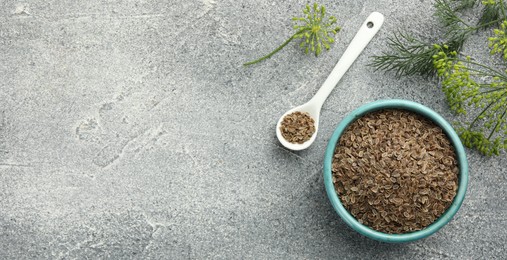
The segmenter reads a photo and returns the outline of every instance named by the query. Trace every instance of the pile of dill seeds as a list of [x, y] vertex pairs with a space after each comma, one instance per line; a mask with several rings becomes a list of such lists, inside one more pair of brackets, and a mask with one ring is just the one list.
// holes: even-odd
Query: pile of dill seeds
[[457, 192], [459, 171], [455, 152], [452, 145], [442, 129], [424, 117], [408, 111], [391, 109], [377, 111], [367, 114], [350, 124], [341, 137], [337, 144], [332, 164], [333, 182], [337, 193], [344, 207], [361, 223], [381, 232], [394, 234], [407, 233], [423, 229], [432, 223], [444, 213], [451, 204]]
[[311, 118], [309, 114], [305, 112], [297, 111], [287, 115], [283, 118], [281, 123], [280, 130], [282, 135], [288, 142], [301, 144], [309, 140], [315, 132], [315, 123], [313, 118]]

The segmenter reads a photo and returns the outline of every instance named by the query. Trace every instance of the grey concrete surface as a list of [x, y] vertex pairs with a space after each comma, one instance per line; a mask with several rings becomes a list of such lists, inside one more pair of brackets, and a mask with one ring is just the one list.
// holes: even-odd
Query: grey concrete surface
[[[369, 259], [420, 258], [503, 259], [507, 258], [507, 161], [505, 152], [500, 157], [486, 158], [469, 149], [470, 182], [465, 202], [455, 218], [435, 235], [414, 243], [395, 245], [372, 241], [350, 230], [334, 212], [325, 194], [322, 175], [324, 148], [335, 127], [348, 112], [365, 103], [384, 98], [403, 98], [426, 104], [453, 122], [456, 118], [449, 110], [436, 81], [415, 77], [398, 80], [391, 74], [376, 72], [367, 66], [372, 56], [386, 50], [386, 37], [397, 29], [407, 29], [429, 37], [438, 31], [432, 13], [432, 1], [423, 0], [397, 1], [322, 1], [343, 27], [332, 49], [319, 57], [305, 56], [293, 42], [271, 59], [246, 69], [241, 64], [277, 48], [291, 33], [291, 17], [299, 14], [306, 1], [266, 1], [204, 0], [200, 1], [42, 0], [1, 0], [0, 5], [0, 259]], [[374, 10], [386, 15], [385, 25], [338, 85], [323, 107], [319, 136], [312, 147], [302, 152], [290, 152], [281, 147], [274, 135], [275, 121], [288, 109], [309, 99], [325, 79], [362, 22]], [[471, 54], [479, 54], [486, 38], [484, 34], [473, 37], [466, 50]]]

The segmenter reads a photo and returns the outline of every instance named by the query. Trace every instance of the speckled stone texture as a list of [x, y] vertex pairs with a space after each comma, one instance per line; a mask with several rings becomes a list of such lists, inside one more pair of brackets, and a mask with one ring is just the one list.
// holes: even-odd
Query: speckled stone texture
[[[7, 259], [326, 259], [409, 259], [418, 258], [505, 259], [507, 252], [507, 154], [488, 159], [469, 149], [470, 183], [464, 204], [454, 219], [435, 235], [414, 243], [398, 245], [380, 243], [361, 236], [349, 229], [333, 210], [325, 194], [322, 175], [323, 154], [328, 140], [335, 127], [348, 112], [365, 103], [384, 98], [402, 98], [419, 102], [435, 110], [450, 121], [457, 119], [449, 110], [436, 81], [413, 77], [397, 80], [391, 73], [377, 72], [367, 66], [372, 56], [387, 50], [386, 38], [398, 29], [407, 29], [431, 38], [438, 32], [432, 13], [432, 1], [414, 0], [322, 1], [343, 27], [332, 49], [319, 57], [305, 55], [294, 42], [268, 61], [246, 68], [242, 64], [272, 50], [292, 34], [290, 17], [298, 15], [306, 1], [283, 1], [207, 0], [199, 1], [127, 0], [37, 0], [25, 1], [3, 0], [0, 4], [0, 259]], [[275, 123], [287, 109], [307, 101], [324, 81], [363, 21], [374, 10], [387, 16], [384, 26], [335, 89], [323, 106], [318, 138], [311, 148], [301, 152], [291, 152], [280, 146], [275, 136]], [[472, 37], [465, 50], [472, 55], [485, 53], [486, 32]]]

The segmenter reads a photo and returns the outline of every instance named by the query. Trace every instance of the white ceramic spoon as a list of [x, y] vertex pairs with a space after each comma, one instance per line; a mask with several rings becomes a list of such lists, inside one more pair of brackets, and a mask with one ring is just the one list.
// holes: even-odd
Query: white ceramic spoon
[[[383, 23], [385, 17], [380, 13], [373, 11], [361, 26], [357, 33], [328, 77], [321, 87], [311, 100], [304, 104], [289, 110], [279, 119], [276, 128], [276, 135], [282, 145], [291, 150], [302, 150], [308, 148], [315, 140], [318, 132], [320, 111], [323, 104], [331, 92], [345, 73], [379, 30]], [[293, 143], [288, 142], [281, 134], [280, 127], [284, 117], [289, 114], [296, 111], [306, 112], [315, 120], [315, 132], [309, 140], [301, 144]]]

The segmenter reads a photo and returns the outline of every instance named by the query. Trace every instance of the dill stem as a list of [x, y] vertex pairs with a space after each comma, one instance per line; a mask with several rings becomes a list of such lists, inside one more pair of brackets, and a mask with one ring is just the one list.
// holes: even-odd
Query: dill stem
[[505, 10], [503, 0], [500, 0], [499, 2], [501, 9], [500, 9], [502, 13], [504, 20], [506, 15], [505, 13]]
[[[487, 91], [483, 91], [478, 93], [480, 95], [489, 93], [499, 91], [505, 91], [505, 88], [494, 88], [496, 89], [492, 89]], [[471, 98], [475, 97], [475, 95], [471, 95], [469, 96], [468, 96], [464, 99], [462, 100], [464, 101], [469, 100]], [[489, 86], [489, 84], [480, 84], [478, 85], [482, 87], [485, 86]], [[452, 104], [460, 103], [459, 102], [459, 101], [457, 101]]]
[[294, 39], [295, 39], [295, 36], [308, 29], [304, 29], [297, 32], [288, 39], [282, 44], [270, 53], [265, 56], [262, 57], [253, 61], [248, 62], [243, 64], [244, 66], [248, 66], [269, 58], [286, 46], [286, 45]]
[[472, 75], [479, 76], [486, 76], [495, 77], [499, 75], [493, 74], [487, 73], [487, 72], [476, 69], [470, 68], [466, 68], [470, 71], [472, 72], [476, 72]]
[[495, 24], [503, 20], [504, 19], [495, 19], [497, 20], [490, 21], [490, 22], [478, 25], [479, 26], [470, 27], [471, 30], [477, 30], [482, 28], [485, 27]]
[[490, 140], [490, 139], [494, 133], [501, 122], [505, 116], [507, 112], [507, 108], [506, 108], [503, 113], [501, 117], [500, 116], [500, 120], [498, 120], [494, 128], [492, 128], [492, 130], [489, 135], [487, 139]]
[[503, 94], [498, 98], [499, 99], [493, 101], [477, 116], [471, 123], [468, 128], [468, 130], [472, 130], [471, 129], [474, 125], [479, 119], [491, 106], [499, 101], [505, 96], [506, 96], [507, 92]]
[[460, 59], [456, 58], [455, 60], [465, 62], [469, 64], [475, 65], [488, 70], [493, 73], [494, 73], [494, 75], [488, 74], [485, 73], [483, 71], [475, 70], [474, 71], [482, 73], [485, 75], [494, 76], [496, 75], [497, 76], [504, 79], [505, 80], [507, 80], [507, 77], [502, 73], [490, 67], [473, 61], [464, 59]]
[[457, 20], [461, 23], [466, 27], [470, 28], [473, 26], [471, 26], [466, 22], [460, 18], [456, 16]]
[[[504, 87], [499, 87], [485, 91], [479, 92], [480, 95], [498, 91], [504, 91], [507, 89]], [[487, 86], [490, 86], [490, 84], [479, 84], [479, 86], [483, 87], [483, 88]]]

